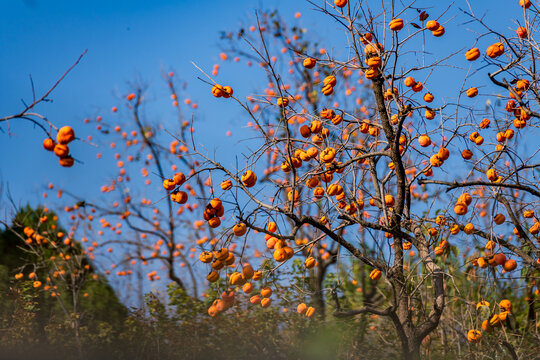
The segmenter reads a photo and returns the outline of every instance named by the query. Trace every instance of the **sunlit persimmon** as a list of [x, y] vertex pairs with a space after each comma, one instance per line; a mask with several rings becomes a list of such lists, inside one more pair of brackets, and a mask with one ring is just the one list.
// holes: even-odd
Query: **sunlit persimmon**
[[305, 58], [303, 62], [303, 66], [308, 69], [312, 69], [316, 64], [316, 60], [312, 58]]
[[472, 98], [478, 95], [478, 89], [475, 87], [470, 87], [472, 88], [467, 89], [466, 93], [467, 97]]
[[445, 27], [441, 25], [436, 29], [432, 31], [432, 33], [435, 37], [440, 37], [444, 35], [445, 33]]
[[479, 58], [480, 56], [480, 52], [478, 48], [473, 48], [469, 50], [465, 53], [466, 60], [473, 61]]
[[[425, 102], [430, 103], [434, 100], [434, 98], [433, 94], [429, 93], [426, 93], [423, 98]], [[427, 116], [426, 117], [427, 119]]]
[[253, 171], [249, 170], [245, 172], [244, 173], [241, 178], [242, 183], [248, 188], [254, 186], [257, 180], [257, 177]]
[[55, 155], [61, 158], [66, 157], [68, 156], [70, 151], [68, 146], [64, 144], [56, 144], [54, 148], [54, 151]]
[[518, 27], [516, 30], [516, 34], [520, 39], [524, 39], [527, 38], [528, 34], [528, 32], [526, 28], [524, 27]]
[[45, 138], [43, 142], [43, 147], [45, 150], [52, 151], [54, 150], [56, 144], [55, 144], [54, 140], [50, 138]]
[[398, 31], [402, 29], [404, 25], [403, 19], [397, 18], [390, 21], [389, 26], [392, 31]]
[[489, 46], [486, 51], [487, 56], [491, 58], [495, 58], [503, 54], [504, 52], [504, 45], [501, 43], [496, 43], [494, 44]]
[[507, 259], [503, 265], [504, 270], [508, 272], [510, 272], [516, 269], [517, 267], [517, 262], [514, 260], [513, 259], [509, 259], [508, 261]]
[[369, 276], [371, 280], [376, 281], [380, 279], [382, 275], [382, 272], [380, 270], [376, 269], [372, 270]]
[[73, 129], [69, 126], [65, 126], [61, 128], [58, 131], [56, 139], [59, 144], [65, 145], [69, 143], [75, 139], [75, 134]]
[[428, 135], [424, 135], [426, 134], [420, 136], [418, 141], [419, 141], [420, 146], [425, 147], [431, 145], [431, 140]]

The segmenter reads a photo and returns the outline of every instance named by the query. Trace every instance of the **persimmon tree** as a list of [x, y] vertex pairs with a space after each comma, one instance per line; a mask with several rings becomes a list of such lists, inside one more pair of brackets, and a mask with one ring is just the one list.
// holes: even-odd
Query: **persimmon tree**
[[[58, 216], [47, 208], [27, 209], [19, 210], [12, 223], [0, 222], [7, 229], [2, 233], [3, 263], [10, 265], [15, 285], [24, 292], [28, 286], [40, 295], [34, 306], [49, 322], [41, 325], [45, 328], [37, 330], [38, 335], [47, 332], [48, 342], [62, 341], [64, 347], [71, 347], [80, 359], [86, 351], [85, 339], [88, 334], [97, 330], [89, 325], [103, 317], [93, 308], [105, 303], [109, 308], [109, 321], [114, 321], [124, 310], [114, 296], [112, 290], [103, 282], [104, 278], [96, 273], [95, 268], [80, 243], [73, 238], [81, 219], [74, 218], [69, 232], [61, 228], [58, 223]], [[68, 333], [59, 338], [54, 328], [58, 328], [58, 333]], [[43, 339], [37, 336], [36, 342], [43, 344]], [[5, 259], [8, 255], [12, 259]], [[40, 305], [45, 309], [39, 309]], [[58, 319], [53, 318], [60, 315]]]
[[[159, 135], [163, 130], [158, 123], [146, 118], [141, 112], [146, 94], [144, 85], [132, 85], [135, 91], [124, 96], [122, 100], [125, 106], [112, 108], [111, 115], [85, 119], [84, 123], [95, 124], [104, 145], [114, 149], [114, 160], [119, 172], [106, 180], [106, 184], [101, 186], [102, 199], [86, 200], [77, 192], [64, 191], [70, 202], [84, 204], [76, 210], [87, 222], [87, 231], [94, 233], [89, 250], [101, 261], [106, 273], [123, 277], [135, 275], [134, 270], [140, 264], [158, 267], [146, 273], [149, 281], [159, 280], [164, 273], [181, 288], [187, 291], [189, 286], [194, 297], [198, 296], [198, 282], [188, 258], [194, 258], [196, 243], [212, 242], [214, 236], [211, 228], [201, 228], [202, 222], [195, 222], [188, 216], [181, 214], [191, 212], [204, 204], [196, 196], [200, 190], [200, 198], [208, 198], [208, 187], [201, 178], [194, 178], [195, 186], [186, 185], [185, 191], [179, 189], [189, 175], [195, 172], [198, 163], [188, 154], [184, 154], [186, 148], [173, 141], [166, 146], [162, 145], [164, 137]], [[178, 118], [181, 139], [188, 141], [190, 132], [190, 123], [185, 119], [178, 100], [179, 94], [174, 83], [174, 73], [170, 72], [165, 77]], [[189, 281], [181, 272], [185, 268]], [[92, 225], [99, 219], [99, 226]], [[180, 159], [177, 165], [173, 159]], [[180, 236], [187, 233], [186, 239]], [[140, 281], [136, 286], [141, 287]]]
[[[267, 244], [277, 265], [255, 276], [264, 280], [297, 254], [325, 244], [335, 251], [336, 262], [351, 256], [373, 269], [369, 278], [390, 289], [391, 295], [386, 304], [377, 307], [367, 304], [354, 310], [341, 307], [340, 280], [331, 288], [323, 289], [333, 294], [336, 317], [348, 317], [368, 313], [387, 317], [394, 327], [405, 359], [419, 359], [421, 342], [439, 326], [448, 299], [452, 276], [447, 260], [448, 252], [458, 248], [454, 243], [475, 244], [486, 241], [485, 249], [464, 259], [461, 267], [473, 266], [477, 276], [497, 278], [516, 275], [519, 267], [524, 277], [536, 277], [539, 269], [537, 236], [539, 223], [534, 217], [538, 202], [537, 150], [530, 151], [523, 141], [533, 134], [537, 124], [535, 108], [535, 44], [527, 34], [532, 34], [528, 2], [522, 2], [525, 26], [515, 34], [502, 35], [467, 11], [462, 15], [484, 29], [476, 41], [495, 41], [487, 48], [483, 66], [494, 69], [491, 73], [481, 66], [485, 96], [512, 100], [503, 107], [499, 102], [484, 108], [471, 99], [478, 95], [479, 82], [470, 87], [468, 74], [464, 71], [462, 87], [454, 90], [452, 101], [437, 95], [438, 84], [430, 84], [431, 75], [457, 61], [462, 62], [478, 60], [482, 54], [473, 42], [471, 50], [432, 55], [427, 52], [427, 42], [446, 40], [445, 13], [431, 14], [413, 5], [371, 5], [365, 2], [338, 1], [311, 4], [345, 29], [351, 50], [342, 58], [296, 50], [293, 39], [287, 49], [304, 68], [295, 71], [314, 73], [309, 84], [326, 103], [306, 104], [297, 87], [290, 87], [268, 50], [267, 28], [257, 21], [258, 42], [245, 41], [250, 53], [258, 58], [272, 85], [266, 96], [250, 96], [246, 102], [240, 98], [241, 89], [219, 83], [205, 73], [212, 95], [225, 101], [234, 101], [243, 109], [260, 135], [257, 147], [243, 154], [244, 163], [231, 166], [217, 160], [195, 143], [176, 139], [202, 159], [198, 174], [207, 171], [213, 179], [221, 177], [223, 193], [205, 208], [204, 217], [210, 224], [221, 206], [234, 212], [235, 221], [229, 225], [232, 234], [221, 238], [222, 244], [228, 244], [238, 237], [250, 236], [251, 230], [266, 234]], [[364, 111], [357, 107], [331, 103], [333, 95], [345, 90], [339, 74], [360, 71], [369, 82], [370, 98]], [[460, 333], [461, 338], [473, 344], [482, 341], [475, 316]], [[254, 276], [253, 269], [244, 269], [230, 274], [231, 286], [245, 286]], [[234, 300], [233, 292], [226, 292], [209, 310], [212, 316], [227, 309]], [[489, 326], [501, 326], [513, 309], [500, 298], [501, 312]], [[265, 287], [250, 302], [267, 307], [270, 303], [271, 289]], [[205, 252], [200, 259], [207, 263], [225, 258], [223, 251]], [[369, 233], [370, 253], [359, 245], [359, 230]], [[277, 157], [278, 169], [269, 167], [262, 160], [265, 154]], [[307, 243], [297, 241], [301, 230], [313, 234]], [[490, 82], [509, 91], [508, 95], [491, 94], [494, 88]], [[316, 310], [300, 304], [298, 311], [310, 315]], [[249, 102], [260, 103], [261, 112], [254, 112]], [[414, 256], [416, 261], [406, 266], [406, 258]], [[511, 344], [504, 342], [509, 352], [515, 355]]]

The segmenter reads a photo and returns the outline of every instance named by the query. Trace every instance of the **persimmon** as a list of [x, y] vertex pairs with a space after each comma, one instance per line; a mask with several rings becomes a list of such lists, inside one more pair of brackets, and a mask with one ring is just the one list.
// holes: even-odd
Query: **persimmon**
[[247, 227], [245, 223], [236, 223], [238, 224], [234, 225], [233, 230], [234, 235], [239, 237], [244, 235], [247, 231]]
[[335, 159], [336, 155], [336, 150], [333, 148], [329, 147], [325, 149], [320, 153], [320, 160], [324, 163], [330, 163]]
[[182, 191], [173, 191], [170, 195], [170, 197], [172, 201], [180, 204], [184, 204], [186, 203], [188, 199], [188, 195], [186, 192]]
[[57, 143], [64, 145], [68, 144], [75, 139], [75, 134], [73, 129], [69, 126], [63, 126], [63, 127], [59, 129], [57, 135], [56, 139]]
[[172, 179], [166, 179], [162, 181], [163, 188], [164, 188], [169, 191], [174, 189], [176, 188], [176, 184], [174, 180]]
[[425, 147], [431, 145], [431, 140], [428, 135], [424, 135], [426, 134], [420, 136], [418, 141], [419, 141], [420, 146]]
[[435, 154], [430, 157], [430, 164], [434, 167], [438, 167], [442, 166], [444, 160], [438, 155], [440, 154]]
[[380, 270], [376, 269], [372, 270], [369, 276], [371, 280], [376, 281], [380, 279], [382, 275], [382, 272]]
[[469, 149], [465, 149], [462, 151], [462, 155], [463, 159], [467, 160], [471, 159], [473, 155], [472, 151], [468, 150]]
[[516, 82], [516, 88], [520, 90], [528, 90], [528, 89], [530, 85], [529, 81], [525, 79], [521, 79]]
[[260, 293], [263, 298], [269, 298], [272, 294], [272, 289], [269, 287], [265, 287], [261, 289]]
[[331, 119], [332, 124], [335, 126], [339, 125], [343, 120], [343, 117], [341, 115], [335, 114]]
[[54, 140], [50, 138], [45, 138], [43, 142], [43, 148], [48, 151], [53, 151], [55, 147], [56, 144], [55, 144]]
[[348, 0], [334, 0], [335, 7], [336, 6], [340, 8], [342, 8], [346, 6], [348, 2]]
[[316, 263], [316, 260], [312, 257], [311, 256], [307, 258], [306, 259], [304, 263], [305, 267], [309, 269], [314, 267]]
[[503, 224], [506, 219], [504, 215], [499, 213], [500, 214], [495, 215], [494, 220], [494, 222], [498, 225], [499, 225]]
[[233, 94], [233, 89], [229, 86], [224, 86], [222, 92], [223, 90], [223, 95], [221, 95], [225, 98], [230, 98]]
[[436, 37], [440, 37], [444, 35], [445, 34], [445, 30], [444, 26], [440, 25], [437, 29], [432, 31], [432, 34]]
[[286, 97], [279, 97], [277, 100], [277, 105], [281, 107], [287, 107], [289, 104], [289, 99]]
[[461, 194], [458, 199], [458, 202], [462, 202], [468, 206], [472, 203], [472, 198], [470, 194], [465, 192], [466, 193]]
[[437, 21], [433, 20], [431, 20], [426, 23], [426, 28], [431, 31], [433, 31], [437, 30], [440, 26], [440, 25]]
[[528, 30], [524, 27], [518, 27], [516, 30], [516, 34], [520, 39], [524, 39], [527, 38], [528, 34]]
[[404, 25], [403, 19], [397, 18], [390, 21], [389, 26], [392, 31], [396, 31], [396, 32], [402, 29]]
[[469, 235], [473, 233], [475, 229], [473, 224], [469, 223], [467, 224], [466, 224], [464, 228], [464, 232]]
[[316, 64], [316, 60], [308, 57], [309, 58], [304, 59], [303, 64], [304, 67], [308, 69], [310, 69], [314, 68]]
[[242, 175], [241, 179], [242, 183], [248, 188], [253, 187], [255, 184], [257, 180], [257, 177], [253, 171], [249, 170], [248, 170]]
[[419, 92], [423, 90], [423, 84], [421, 82], [417, 82], [412, 86], [412, 90], [415, 92]]
[[470, 87], [466, 92], [467, 97], [472, 98], [478, 95], [478, 89], [475, 87]]
[[486, 55], [491, 58], [496, 58], [504, 53], [504, 45], [501, 43], [496, 43], [494, 44], [489, 46], [486, 51]]
[[372, 80], [376, 78], [379, 74], [379, 71], [377, 69], [373, 68], [369, 69], [365, 72], [365, 74], [366, 78]]
[[326, 85], [330, 85], [332, 87], [336, 86], [337, 81], [335, 76], [331, 75], [329, 75], [323, 79], [323, 83], [326, 87]]
[[204, 263], [211, 263], [213, 259], [213, 255], [211, 252], [205, 251], [199, 255], [199, 260]]
[[234, 272], [230, 275], [229, 280], [229, 282], [231, 285], [240, 286], [244, 285], [246, 281], [246, 280], [242, 274], [243, 273], [238, 272]]
[[493, 261], [494, 261], [496, 265], [501, 266], [506, 262], [506, 256], [502, 253], [498, 253], [493, 256]]
[[219, 272], [214, 270], [210, 272], [206, 277], [207, 280], [212, 283], [218, 281], [219, 279]]
[[175, 185], [180, 186], [185, 183], [186, 179], [185, 175], [181, 172], [179, 172], [175, 174], [173, 178], [173, 181]]
[[72, 167], [74, 164], [74, 158], [70, 156], [65, 156], [67, 157], [61, 157], [59, 160], [59, 164], [64, 167]]
[[[260, 271], [255, 271], [253, 274], [252, 280], [257, 281], [262, 279], [262, 272]], [[243, 275], [247, 278], [248, 278], [245, 274]]]
[[320, 187], [316, 187], [313, 191], [313, 195], [316, 199], [320, 199], [324, 196], [325, 192], [324, 188]]
[[503, 265], [504, 270], [508, 272], [510, 272], [516, 269], [517, 267], [517, 263], [515, 260], [509, 259], [508, 261], [507, 259]]
[[469, 61], [473, 61], [479, 58], [480, 56], [480, 52], [478, 48], [472, 48], [466, 52], [465, 55], [466, 59]]
[[509, 299], [504, 299], [499, 302], [499, 307], [504, 311], [511, 312], [512, 310], [512, 304]]
[[223, 86], [217, 84], [212, 87], [212, 92], [213, 96], [218, 97], [222, 97], [226, 94], [225, 93]]
[[519, 2], [520, 6], [526, 9], [528, 9], [531, 5], [532, 4], [530, 0], [520, 0]]
[[310, 129], [311, 133], [316, 134], [321, 132], [323, 127], [321, 122], [317, 120], [315, 120], [310, 123]]
[[370, 56], [366, 61], [366, 63], [370, 68], [375, 69], [379, 68], [381, 66], [382, 62], [381, 58], [378, 56]]
[[457, 215], [464, 215], [467, 213], [468, 209], [467, 205], [464, 203], [458, 202], [454, 207], [454, 211], [456, 214]]
[[445, 161], [449, 158], [450, 154], [449, 150], [447, 148], [443, 147], [441, 147], [438, 152], [439, 157], [444, 161]]
[[368, 43], [364, 49], [365, 54], [378, 55], [380, 55], [384, 50], [384, 46], [379, 43]]
[[372, 41], [373, 39], [373, 35], [370, 33], [366, 33], [362, 35], [361, 36], [361, 40], [362, 44], [366, 45]]
[[70, 151], [68, 146], [64, 144], [59, 144], [59, 143], [55, 145], [54, 150], [55, 155], [61, 158], [66, 157], [69, 155], [69, 151]]
[[224, 260], [228, 257], [229, 253], [229, 252], [227, 248], [223, 248], [213, 251], [213, 255], [215, 259], [220, 260]]
[[498, 175], [495, 169], [489, 169], [486, 171], [486, 175], [488, 179], [488, 180], [492, 181], [492, 182], [497, 180], [498, 176]]
[[305, 138], [309, 138], [310, 137], [312, 133], [309, 126], [305, 125], [304, 125], [299, 128], [301, 136]]
[[482, 334], [479, 330], [473, 329], [474, 330], [469, 330], [469, 332], [467, 334], [467, 341], [468, 339], [470, 343], [475, 344], [481, 341], [482, 339]]
[[255, 295], [250, 298], [250, 303], [254, 305], [257, 305], [261, 303], [261, 299], [259, 295]]

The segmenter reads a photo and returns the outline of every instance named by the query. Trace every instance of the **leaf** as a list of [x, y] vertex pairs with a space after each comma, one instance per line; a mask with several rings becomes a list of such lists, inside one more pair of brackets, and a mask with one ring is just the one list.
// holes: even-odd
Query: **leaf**
[[417, 29], [421, 29], [422, 27], [421, 28], [418, 24], [414, 23], [411, 23], [409, 24]]

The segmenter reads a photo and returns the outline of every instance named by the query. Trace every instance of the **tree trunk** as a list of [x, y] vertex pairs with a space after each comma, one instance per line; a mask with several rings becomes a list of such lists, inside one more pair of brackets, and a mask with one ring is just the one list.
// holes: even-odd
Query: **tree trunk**
[[420, 343], [416, 341], [409, 341], [408, 350], [408, 352], [403, 356], [404, 360], [420, 360]]
[[313, 274], [310, 278], [312, 283], [313, 294], [312, 297], [312, 301], [316, 310], [316, 316], [321, 320], [325, 319], [325, 307], [326, 305], [322, 288], [322, 280], [325, 278], [321, 274], [322, 269], [318, 268]]

